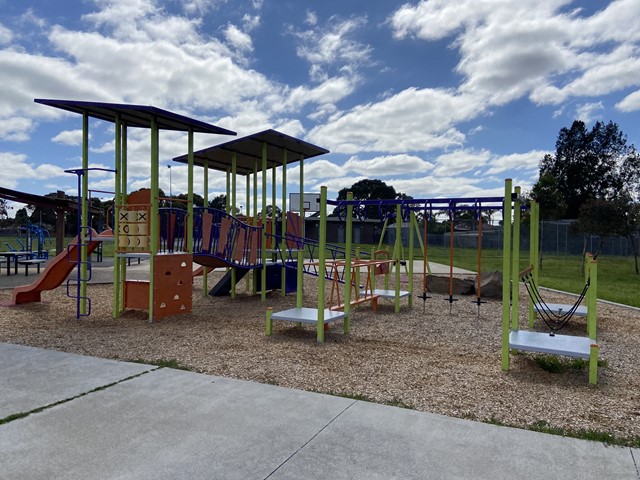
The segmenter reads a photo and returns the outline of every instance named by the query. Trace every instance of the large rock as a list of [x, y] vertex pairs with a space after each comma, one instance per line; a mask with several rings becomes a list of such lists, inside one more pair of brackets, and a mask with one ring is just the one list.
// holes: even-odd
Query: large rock
[[[486, 298], [502, 298], [502, 273], [497, 271], [482, 273], [480, 280], [480, 289], [481, 297]], [[474, 284], [477, 292], [477, 278]]]
[[[429, 291], [434, 293], [449, 294], [449, 289], [450, 285], [448, 276], [438, 276], [429, 274], [427, 277], [427, 287]], [[463, 295], [472, 294], [474, 291], [474, 284], [471, 280], [454, 277], [453, 280], [453, 295]]]

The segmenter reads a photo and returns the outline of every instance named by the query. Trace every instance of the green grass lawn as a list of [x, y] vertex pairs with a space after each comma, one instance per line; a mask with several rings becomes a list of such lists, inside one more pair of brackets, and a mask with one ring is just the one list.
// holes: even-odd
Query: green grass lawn
[[[598, 259], [598, 298], [637, 307], [640, 307], [640, 275], [635, 274], [633, 257], [605, 256], [600, 255]], [[582, 291], [584, 284], [584, 279], [581, 271], [582, 261], [579, 255], [572, 256], [544, 254], [539, 281], [541, 286], [578, 294]], [[476, 248], [455, 248], [453, 266], [474, 271], [478, 270], [478, 253]], [[502, 271], [502, 249], [484, 249], [482, 253], [482, 272]], [[449, 249], [445, 247], [433, 246], [428, 246], [427, 254], [429, 261], [449, 265]], [[520, 271], [529, 266], [529, 250], [521, 252]], [[415, 248], [415, 259], [422, 259], [422, 254], [420, 248]], [[361, 247], [363, 251], [369, 252], [377, 246], [368, 245]], [[408, 258], [408, 249], [405, 247], [405, 258]], [[393, 248], [387, 245], [383, 248]]]
[[[640, 275], [635, 274], [633, 257], [602, 256], [598, 256], [598, 298], [628, 305], [640, 307]], [[583, 290], [584, 280], [581, 271], [582, 257], [544, 254], [539, 282], [542, 286], [578, 294]], [[459, 248], [454, 250], [454, 266], [476, 271], [478, 262], [476, 249], [469, 249]], [[502, 250], [491, 249], [482, 251], [482, 271], [502, 271]], [[428, 247], [428, 257], [431, 262], [449, 264], [449, 249], [441, 247]], [[528, 252], [521, 252], [520, 270], [525, 269], [529, 265]]]

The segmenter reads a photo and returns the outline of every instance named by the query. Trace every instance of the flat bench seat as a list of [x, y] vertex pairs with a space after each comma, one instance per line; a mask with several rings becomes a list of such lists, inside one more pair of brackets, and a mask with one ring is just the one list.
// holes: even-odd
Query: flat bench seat
[[558, 335], [552, 336], [544, 332], [516, 331], [512, 331], [509, 335], [509, 348], [517, 350], [533, 352], [569, 356], [569, 357], [590, 359], [591, 345], [597, 343], [587, 337], [582, 337], [563, 335]]
[[[396, 291], [389, 289], [390, 290], [384, 289], [375, 289], [371, 292], [367, 292], [375, 296], [383, 298], [396, 298]], [[410, 292], [406, 291], [399, 291], [399, 298], [409, 297]], [[367, 293], [365, 290], [361, 290], [360, 295]]]
[[[563, 304], [547, 303], [546, 306], [536, 303], [534, 306], [535, 311], [539, 313], [542, 311], [546, 312], [549, 311], [556, 315], [562, 315], [568, 313], [573, 307], [573, 305]], [[587, 307], [581, 305], [576, 308], [574, 315], [579, 316], [587, 316]]]
[[[294, 322], [298, 323], [298, 322], [317, 325], [318, 309], [302, 307], [300, 308], [294, 308], [279, 312], [274, 312], [271, 317], [272, 320], [276, 320]], [[324, 311], [324, 325], [334, 321], [345, 318], [346, 314], [343, 312], [326, 309]]]
[[29, 259], [25, 260], [18, 260], [18, 264], [26, 266], [25, 267], [25, 276], [28, 276], [28, 269], [30, 265], [36, 265], [37, 267], [37, 272], [40, 273], [40, 266], [41, 264], [46, 262], [48, 260], [44, 259]]

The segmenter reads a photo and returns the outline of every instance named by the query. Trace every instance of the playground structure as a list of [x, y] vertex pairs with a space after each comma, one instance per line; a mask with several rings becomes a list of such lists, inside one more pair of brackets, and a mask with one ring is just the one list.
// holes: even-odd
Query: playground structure
[[[534, 200], [530, 204], [530, 267], [520, 272], [520, 225], [522, 201], [520, 197], [520, 186], [512, 190], [512, 182], [508, 179], [505, 183], [505, 202], [503, 210], [504, 229], [502, 343], [502, 369], [508, 372], [510, 364], [510, 350], [517, 350], [586, 359], [589, 361], [589, 383], [596, 384], [597, 380], [599, 349], [597, 342], [596, 321], [597, 275], [597, 262], [587, 255], [585, 273], [585, 287], [578, 299], [573, 305], [546, 304], [537, 290], [539, 260], [538, 256], [539, 246], [539, 206]], [[521, 280], [525, 283], [529, 296], [528, 308], [529, 328], [533, 327], [536, 317], [540, 313], [551, 332], [521, 331], [519, 319], [519, 284]], [[555, 334], [576, 314], [585, 314], [587, 318], [587, 337]], [[586, 297], [586, 309], [580, 308], [579, 304]]]
[[[20, 252], [26, 252], [31, 258], [44, 259], [48, 259], [48, 251], [46, 248], [46, 243], [51, 241], [51, 240], [48, 230], [40, 226], [33, 224], [18, 226], [18, 236], [16, 237], [16, 241], [20, 246]], [[11, 244], [7, 243], [6, 245], [10, 251], [18, 251], [13, 248]], [[34, 240], [37, 246], [37, 250], [34, 252]]]
[[[260, 272], [253, 275], [253, 292], [260, 290], [264, 300], [267, 290], [282, 287], [283, 292], [295, 290], [295, 276], [285, 275], [285, 269], [292, 268], [290, 258], [295, 254], [293, 248], [315, 250], [318, 243], [304, 239], [302, 218], [293, 214], [283, 215], [281, 225], [276, 224], [276, 216], [267, 217], [267, 171], [272, 171], [272, 205], [276, 205], [276, 167], [282, 167], [283, 184], [282, 189], [284, 207], [286, 199], [286, 163], [299, 162], [301, 192], [303, 192], [303, 160], [329, 151], [273, 130], [269, 130], [197, 152], [193, 152], [193, 136], [194, 132], [228, 134], [234, 132], [149, 106], [35, 99], [38, 103], [81, 114], [83, 118], [82, 168], [68, 171], [78, 176], [79, 220], [78, 229], [81, 233], [70, 247], [79, 254], [73, 259], [69, 252], [42, 275], [49, 279], [31, 287], [35, 293], [31, 296], [22, 294], [26, 301], [38, 301], [40, 292], [50, 286], [58, 285], [61, 276], [68, 276], [73, 266], [77, 267], [77, 292], [71, 296], [77, 298], [77, 317], [90, 315], [90, 300], [87, 294], [87, 283], [91, 277], [91, 256], [97, 237], [90, 227], [88, 177], [92, 169], [88, 167], [88, 125], [90, 117], [115, 123], [115, 169], [109, 171], [115, 174], [115, 201], [113, 235], [115, 246], [113, 317], [117, 318], [126, 307], [148, 309], [150, 322], [170, 314], [190, 312], [192, 265], [193, 258], [203, 266], [203, 294], [207, 288], [207, 273], [210, 268], [224, 267], [229, 269], [229, 289], [234, 297], [236, 283], [247, 271]], [[188, 153], [175, 159], [188, 165], [188, 191], [186, 208], [160, 208], [161, 199], [158, 194], [159, 132], [163, 129], [188, 132]], [[128, 127], [147, 128], [151, 131], [150, 189], [132, 194], [127, 193], [127, 131]], [[227, 210], [222, 212], [206, 207], [195, 207], [193, 203], [193, 164], [204, 167], [204, 197], [208, 198], [208, 169], [223, 170], [227, 176]], [[149, 281], [129, 281], [126, 277], [126, 261], [132, 257], [149, 256]], [[246, 202], [247, 214], [253, 206], [253, 216], [235, 217], [230, 212], [236, 212], [236, 178], [238, 174], [246, 176], [247, 193]], [[258, 200], [258, 175], [262, 176], [262, 217], [257, 216]], [[249, 189], [253, 175], [253, 197]], [[305, 210], [301, 195], [300, 212]], [[99, 241], [107, 240], [107, 235], [100, 235]]]
[[[31, 194], [2, 187], [0, 187], [0, 197], [7, 200], [18, 203], [23, 203], [44, 208], [50, 208], [54, 210], [56, 214], [56, 255], [60, 254], [64, 248], [64, 213], [75, 210], [79, 207], [76, 201], [65, 198], [64, 192], [58, 191], [55, 198]], [[90, 212], [95, 211], [90, 206]]]
[[[78, 175], [78, 183], [80, 212], [77, 238], [70, 248], [76, 252], [74, 259], [70, 253], [60, 253], [60, 260], [51, 264], [42, 275], [41, 284], [31, 288], [41, 291], [55, 285], [61, 276], [66, 277], [73, 267], [77, 267], [77, 292], [71, 295], [77, 299], [77, 318], [90, 314], [90, 300], [87, 294], [87, 283], [90, 279], [91, 263], [90, 252], [97, 247], [93, 231], [90, 227], [88, 177], [91, 170], [89, 166], [89, 117], [115, 123], [115, 167], [112, 171], [115, 176], [115, 203], [113, 237], [115, 243], [113, 317], [117, 318], [126, 307], [148, 309], [150, 321], [179, 311], [186, 312], [190, 309], [190, 291], [187, 299], [182, 290], [186, 290], [183, 272], [188, 270], [190, 289], [191, 277], [191, 259], [192, 229], [189, 225], [184, 228], [188, 239], [184, 244], [185, 252], [160, 252], [160, 220], [158, 187], [159, 169], [159, 131], [164, 130], [188, 132], [188, 155], [192, 160], [194, 133], [234, 135], [234, 132], [151, 106], [44, 99], [35, 99], [37, 103], [61, 109], [82, 115], [82, 167], [68, 172]], [[150, 130], [150, 171], [151, 187], [146, 197], [139, 204], [140, 199], [127, 197], [127, 128], [144, 128]], [[132, 254], [149, 256], [149, 281], [134, 285], [126, 280], [126, 261]], [[189, 218], [193, 218], [193, 189], [190, 181], [188, 196], [188, 206]], [[193, 162], [189, 161], [189, 178], [193, 176]], [[39, 301], [39, 292], [33, 294], [33, 301]]]
[[[304, 238], [304, 220], [288, 212], [279, 219], [267, 213], [267, 172], [271, 170], [272, 212], [276, 203], [276, 168], [282, 167], [282, 206], [287, 207], [286, 170], [290, 151], [300, 163], [300, 212], [305, 212], [304, 197], [303, 160], [328, 151], [273, 130], [269, 130], [197, 152], [192, 151], [194, 132], [228, 134], [233, 132], [153, 107], [132, 105], [37, 99], [37, 103], [83, 114], [82, 168], [68, 171], [78, 176], [79, 202], [79, 235], [67, 251], [57, 256], [36, 284], [14, 290], [14, 303], [39, 301], [41, 291], [58, 287], [73, 268], [77, 268], [76, 294], [78, 318], [91, 313], [86, 283], [90, 280], [91, 252], [111, 235], [99, 235], [90, 227], [88, 177], [88, 126], [90, 117], [113, 122], [115, 126], [115, 169], [115, 203], [113, 238], [115, 246], [113, 316], [117, 318], [126, 308], [148, 309], [150, 322], [172, 314], [190, 312], [192, 265], [194, 259], [203, 266], [203, 294], [207, 293], [207, 272], [209, 268], [229, 267], [228, 285], [233, 298], [237, 281], [249, 271], [253, 271], [253, 292], [260, 290], [262, 300], [266, 300], [266, 292], [280, 284], [282, 294], [296, 289], [296, 308], [280, 312], [267, 311], [267, 335], [274, 320], [315, 324], [318, 342], [324, 342], [325, 325], [343, 318], [344, 333], [350, 331], [350, 306], [370, 301], [374, 308], [379, 297], [395, 298], [395, 312], [400, 310], [400, 299], [406, 297], [411, 308], [413, 292], [414, 234], [409, 235], [408, 291], [400, 291], [400, 266], [405, 259], [401, 231], [403, 221], [409, 223], [411, 232], [416, 231], [422, 247], [425, 275], [428, 270], [426, 241], [421, 241], [416, 212], [430, 214], [444, 210], [448, 213], [452, 231], [457, 211], [474, 211], [481, 231], [481, 211], [502, 208], [504, 222], [502, 368], [508, 370], [510, 349], [556, 354], [590, 359], [589, 381], [597, 383], [598, 346], [596, 342], [596, 320], [597, 262], [589, 261], [586, 295], [587, 307], [588, 337], [575, 337], [537, 332], [520, 332], [518, 319], [519, 245], [521, 201], [519, 186], [513, 190], [511, 180], [505, 180], [505, 197], [391, 200], [356, 200], [350, 195], [343, 201], [327, 200], [327, 187], [320, 188], [320, 235], [317, 241]], [[160, 208], [158, 179], [159, 161], [159, 132], [164, 129], [188, 132], [188, 154], [173, 159], [188, 165], [187, 209]], [[352, 225], [354, 211], [363, 212], [367, 206], [378, 206], [380, 211], [387, 210], [383, 232], [391, 218], [395, 218], [396, 237], [393, 252], [380, 259], [380, 249], [373, 251], [370, 261], [353, 254]], [[151, 132], [150, 189], [127, 194], [127, 131], [129, 127], [149, 128]], [[223, 170], [227, 176], [227, 211], [193, 207], [193, 168], [195, 164], [204, 167], [204, 197], [208, 198], [208, 169]], [[346, 224], [345, 247], [330, 246], [326, 241], [327, 206], [343, 211]], [[531, 219], [531, 270], [522, 275], [535, 287], [537, 280], [538, 209], [533, 201]], [[132, 256], [149, 256], [149, 281], [127, 281], [126, 260]], [[318, 276], [318, 308], [303, 308], [302, 303], [302, 276], [305, 272]], [[236, 183], [238, 174], [246, 176], [246, 213], [253, 207], [253, 216], [234, 217], [230, 212], [236, 212]], [[325, 302], [325, 282], [329, 278], [337, 294], [339, 284], [344, 284], [345, 292], [335, 305]], [[531, 321], [544, 307], [554, 313], [554, 308], [532, 297], [529, 307]], [[562, 311], [580, 314], [579, 306], [555, 306], [556, 313], [564, 319]], [[262, 212], [258, 219], [258, 175], [262, 177]], [[375, 289], [376, 273], [385, 275], [385, 289]], [[295, 283], [288, 283], [286, 270], [296, 270]], [[453, 274], [453, 242], [450, 246], [450, 285]], [[390, 271], [394, 273], [394, 289], [387, 288]], [[481, 240], [479, 236], [477, 263], [481, 266]], [[363, 267], [366, 271], [366, 281], [361, 288], [360, 277]], [[451, 305], [456, 299], [450, 286], [448, 301]], [[428, 292], [425, 280], [421, 298], [426, 301]], [[476, 303], [482, 304], [481, 295], [477, 292]]]
[[[318, 270], [324, 273], [328, 268], [334, 271], [333, 279], [342, 270], [345, 289], [343, 300], [338, 300], [337, 305], [333, 305], [333, 294], [338, 291], [336, 280], [332, 280], [332, 295], [327, 306], [325, 302], [325, 274], [318, 277], [318, 295], [317, 308], [302, 307], [302, 295], [299, 290], [296, 300], [296, 307], [279, 312], [267, 308], [266, 319], [266, 334], [271, 335], [273, 321], [285, 321], [300, 324], [304, 323], [316, 325], [316, 341], [321, 344], [324, 340], [325, 325], [338, 320], [343, 320], [343, 330], [346, 335], [350, 330], [350, 306], [369, 301], [375, 307], [378, 297], [394, 298], [394, 308], [397, 313], [400, 309], [400, 299], [406, 297], [411, 308], [413, 292], [414, 238], [413, 231], [417, 233], [423, 255], [423, 261], [428, 265], [426, 258], [426, 242], [422, 240], [415, 212], [435, 213], [446, 209], [452, 220], [458, 211], [474, 211], [479, 215], [484, 210], [493, 210], [507, 207], [504, 197], [457, 198], [448, 199], [372, 200], [355, 200], [349, 192], [346, 200], [340, 201], [327, 200], [327, 187], [321, 187], [320, 202], [320, 229]], [[352, 224], [354, 211], [363, 213], [368, 206], [377, 206], [380, 212], [387, 211], [385, 216], [382, 237], [390, 219], [395, 218], [396, 235], [393, 251], [381, 259], [376, 257], [380, 254], [381, 243], [373, 253], [372, 260], [364, 261], [349, 254], [339, 261], [333, 259], [327, 260], [325, 255], [327, 211], [327, 205], [334, 206], [346, 224], [345, 252], [352, 252]], [[400, 287], [401, 265], [405, 260], [401, 232], [403, 221], [410, 224], [409, 246], [409, 255], [406, 261], [408, 278], [408, 291], [402, 291]], [[375, 273], [385, 274], [385, 289], [375, 289]], [[362, 267], [366, 268], [366, 278], [364, 286], [360, 288], [359, 272]], [[428, 269], [425, 265], [424, 274], [425, 278], [423, 295], [418, 297], [427, 300], [426, 277]], [[394, 289], [388, 289], [389, 274], [392, 269], [394, 277]], [[450, 294], [447, 300], [451, 303], [456, 300], [450, 287]], [[450, 270], [450, 286], [453, 276], [453, 259], [451, 259]], [[481, 302], [478, 296], [476, 301]]]

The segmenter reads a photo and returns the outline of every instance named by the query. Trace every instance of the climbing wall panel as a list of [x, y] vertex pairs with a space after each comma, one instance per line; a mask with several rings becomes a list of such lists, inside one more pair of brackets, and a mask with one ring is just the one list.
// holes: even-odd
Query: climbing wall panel
[[186, 313], [191, 313], [192, 309], [192, 254], [167, 254], [154, 257], [154, 310], [154, 321], [170, 315]]

